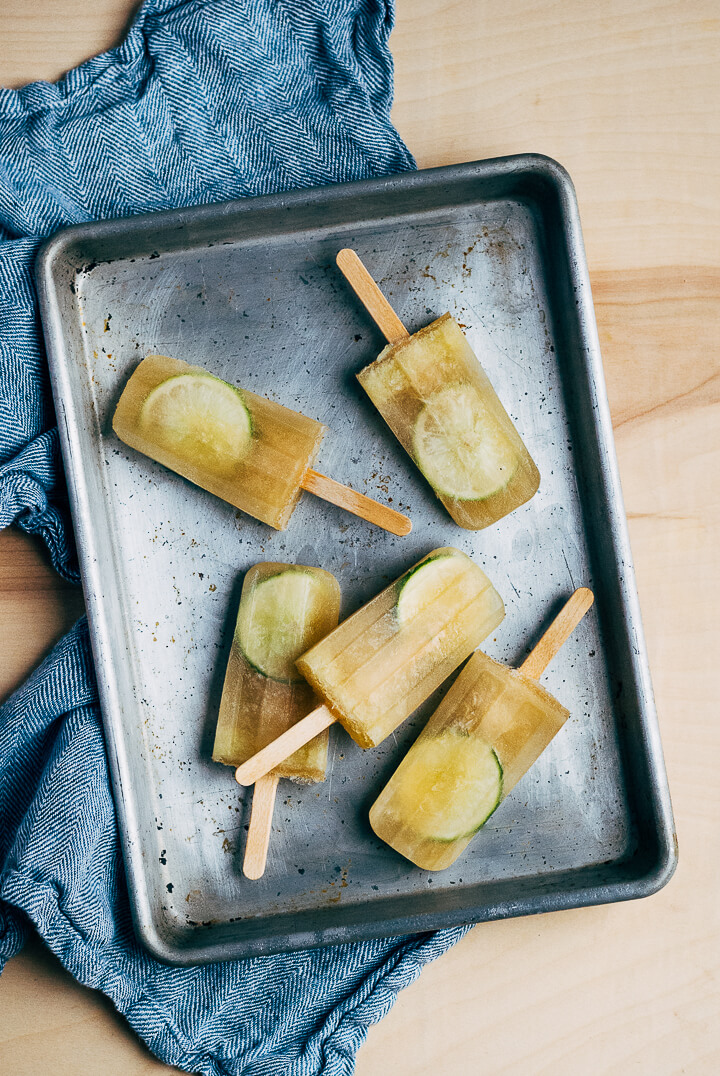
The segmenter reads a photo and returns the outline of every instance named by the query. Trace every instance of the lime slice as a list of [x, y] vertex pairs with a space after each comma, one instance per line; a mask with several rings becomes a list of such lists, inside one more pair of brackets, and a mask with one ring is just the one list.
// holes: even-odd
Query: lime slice
[[158, 445], [191, 464], [219, 475], [231, 474], [250, 446], [252, 435], [252, 423], [250, 413], [238, 389], [211, 375], [189, 373], [168, 378], [151, 391], [144, 401], [140, 415], [140, 426]]
[[502, 797], [503, 773], [501, 764], [493, 748], [486, 741], [450, 727], [437, 736], [420, 739], [409, 752], [393, 780], [395, 786], [392, 790], [393, 813], [399, 815], [421, 839], [450, 842], [471, 836], [482, 826], [497, 807]]
[[295, 660], [324, 636], [328, 629], [326, 622], [327, 596], [326, 584], [313, 574], [299, 569], [291, 569], [261, 580], [241, 604], [235, 634], [235, 639], [249, 663], [259, 672], [273, 679], [288, 682], [302, 681], [302, 677], [295, 666]]
[[480, 500], [500, 491], [508, 484], [519, 465], [517, 451], [486, 406], [479, 392], [471, 383], [446, 385], [429, 398], [418, 417], [413, 430], [413, 452], [419, 467], [438, 494], [460, 500]]
[[[463, 558], [448, 553], [439, 555], [426, 560], [414, 569], [401, 581], [397, 604], [397, 616], [400, 623], [407, 624], [437, 600], [441, 594], [468, 573], [468, 567]], [[467, 603], [467, 597], [463, 595], [463, 608]]]

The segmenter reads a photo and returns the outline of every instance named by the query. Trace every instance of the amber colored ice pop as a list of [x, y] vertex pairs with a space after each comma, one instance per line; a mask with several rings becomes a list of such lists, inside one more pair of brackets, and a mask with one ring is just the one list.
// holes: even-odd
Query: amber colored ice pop
[[298, 659], [297, 667], [325, 703], [238, 769], [235, 775], [240, 784], [252, 784], [308, 739], [338, 720], [362, 748], [374, 747], [392, 733], [500, 623], [505, 615], [502, 599], [480, 567], [463, 552], [451, 547], [435, 549]]
[[448, 312], [411, 336], [353, 249], [344, 249], [337, 254], [338, 266], [389, 342], [378, 358], [359, 373], [357, 378], [395, 435], [417, 465], [455, 522], [461, 527], [474, 530], [485, 528], [529, 500], [539, 488], [540, 474], [457, 321]]
[[423, 870], [442, 870], [452, 864], [519, 780], [528, 771], [568, 718], [569, 712], [536, 681], [593, 603], [593, 594], [586, 588], [577, 589], [518, 671], [501, 664], [479, 651], [472, 656], [370, 810], [370, 823], [377, 836]]
[[[312, 689], [295, 668], [295, 659], [337, 626], [340, 607], [340, 587], [332, 574], [319, 568], [270, 562], [254, 565], [245, 575], [220, 705], [212, 759], [236, 767], [312, 711], [318, 705]], [[247, 877], [255, 879], [264, 874], [277, 783], [281, 776], [303, 783], [319, 782], [325, 779], [329, 738], [326, 730], [293, 754], [255, 785], [243, 870]]]
[[327, 427], [316, 421], [214, 376], [204, 369], [170, 357], [152, 354], [141, 361], [124, 388], [113, 417], [113, 430], [123, 442], [247, 513], [277, 529], [285, 530], [303, 489], [399, 536], [409, 533], [412, 524], [406, 516], [315, 471], [312, 467]]

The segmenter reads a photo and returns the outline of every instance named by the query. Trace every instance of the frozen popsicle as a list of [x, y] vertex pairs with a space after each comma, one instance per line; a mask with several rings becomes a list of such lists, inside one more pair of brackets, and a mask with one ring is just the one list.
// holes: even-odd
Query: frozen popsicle
[[337, 719], [362, 748], [374, 747], [391, 734], [500, 623], [505, 615], [503, 601], [481, 568], [460, 550], [449, 547], [434, 550], [298, 659], [297, 666], [325, 704], [239, 768], [235, 775], [241, 784], [251, 784], [318, 731]]
[[[269, 562], [255, 565], [245, 575], [220, 705], [212, 759], [236, 767], [312, 711], [318, 704], [312, 690], [296, 669], [295, 659], [338, 625], [341, 591], [333, 574], [318, 568]], [[247, 876], [257, 878], [264, 872], [276, 786], [281, 775], [301, 782], [317, 782], [325, 779], [329, 735], [326, 730], [293, 754], [255, 786], [244, 868]]]
[[423, 870], [441, 870], [452, 864], [515, 785], [539, 757], [569, 716], [568, 711], [536, 681], [593, 602], [593, 594], [584, 587], [576, 591], [518, 671], [502, 665], [479, 651], [472, 656], [370, 810], [370, 823], [376, 835]]
[[359, 373], [358, 380], [458, 526], [474, 530], [485, 528], [529, 500], [539, 488], [540, 474], [456, 320], [448, 313], [410, 336], [355, 252], [346, 248], [337, 254], [337, 264], [389, 342], [378, 358]]
[[151, 355], [141, 361], [124, 388], [113, 418], [113, 430], [123, 442], [247, 513], [277, 529], [285, 530], [303, 488], [397, 535], [407, 534], [411, 527], [409, 518], [311, 469], [327, 427], [286, 407], [223, 381], [202, 368], [167, 356]]

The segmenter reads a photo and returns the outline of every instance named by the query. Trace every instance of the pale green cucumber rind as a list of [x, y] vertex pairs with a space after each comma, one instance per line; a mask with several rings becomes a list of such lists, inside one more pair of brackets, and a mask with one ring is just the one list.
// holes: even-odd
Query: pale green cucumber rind
[[440, 837], [414, 830], [419, 840], [430, 842], [434, 844], [449, 845], [461, 840], [469, 840], [482, 828], [501, 803], [503, 798], [504, 775], [502, 765], [496, 751], [491, 746], [491, 752], [496, 762], [499, 778], [497, 799], [481, 820], [470, 829], [447, 837]]
[[502, 486], [499, 486], [491, 492], [482, 497], [463, 497], [444, 490], [433, 484], [422, 469], [417, 459], [413, 456], [414, 461], [438, 498], [456, 502], [470, 504], [480, 504], [498, 496], [506, 492], [519, 470], [519, 464], [512, 473], [512, 474]]
[[300, 676], [290, 679], [273, 676], [263, 670], [257, 663], [252, 661], [234, 636], [233, 645], [237, 645], [244, 661], [251, 670], [256, 673], [264, 679], [271, 680], [278, 683], [291, 685], [292, 684], [301, 682], [304, 678]]

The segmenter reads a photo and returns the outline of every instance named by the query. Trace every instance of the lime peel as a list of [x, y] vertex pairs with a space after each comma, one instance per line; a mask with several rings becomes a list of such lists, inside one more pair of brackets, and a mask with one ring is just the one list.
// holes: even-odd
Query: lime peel
[[438, 494], [458, 500], [482, 500], [499, 492], [508, 485], [520, 464], [518, 452], [485, 404], [479, 391], [471, 383], [457, 383], [444, 386], [428, 398], [413, 427], [413, 453], [420, 469]]
[[290, 683], [303, 680], [295, 665], [296, 659], [319, 640], [318, 626], [324, 624], [323, 613], [327, 605], [327, 593], [325, 584], [310, 572], [299, 569], [291, 569], [262, 579], [255, 586], [248, 599], [242, 603], [236, 627], [235, 638], [247, 661], [260, 673], [272, 679]]
[[[407, 623], [438, 599], [442, 593], [463, 576], [469, 574], [467, 564], [463, 558], [448, 553], [444, 553], [430, 558], [411, 570], [401, 581], [397, 604], [397, 617], [401, 624]], [[464, 597], [463, 605], [467, 604]]]
[[213, 375], [193, 372], [180, 374], [166, 379], [149, 392], [142, 406], [139, 418], [141, 429], [159, 446], [192, 466], [220, 475], [232, 473], [250, 448], [253, 432], [251, 414], [240, 390]]
[[420, 839], [447, 843], [471, 837], [484, 824], [500, 803], [503, 791], [503, 771], [499, 758], [491, 745], [474, 735], [452, 727], [434, 736], [430, 735], [419, 739], [406, 757], [394, 780], [393, 810], [404, 819]]

